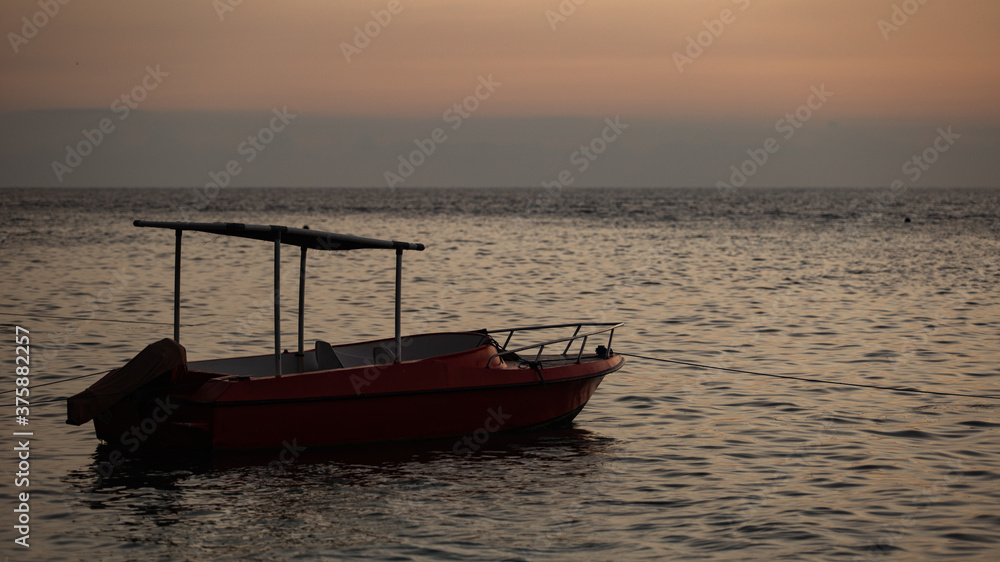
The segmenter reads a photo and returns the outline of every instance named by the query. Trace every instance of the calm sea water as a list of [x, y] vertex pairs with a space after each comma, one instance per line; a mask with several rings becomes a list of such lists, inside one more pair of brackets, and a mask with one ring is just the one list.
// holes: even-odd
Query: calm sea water
[[[630, 359], [622, 370], [607, 378], [571, 429], [513, 436], [497, 435], [472, 454], [453, 453], [453, 441], [299, 451], [290, 463], [279, 462], [280, 451], [209, 458], [131, 458], [112, 468], [91, 427], [66, 426], [64, 397], [84, 389], [94, 378], [32, 388], [30, 488], [15, 488], [14, 415], [11, 393], [4, 394], [0, 492], [2, 552], [13, 559], [292, 558], [537, 560], [679, 558], [730, 559], [995, 559], [1000, 552], [1000, 400], [901, 393], [758, 377]], [[205, 197], [190, 190], [85, 190], [0, 191], [0, 313], [4, 391], [13, 390], [14, 324], [30, 329], [34, 386], [121, 365], [151, 341], [171, 335], [173, 233], [131, 227], [132, 219], [231, 221], [298, 226], [426, 243], [427, 250], [404, 259], [404, 333], [586, 320], [628, 322], [615, 336], [615, 350], [761, 372], [975, 395], [1000, 395], [1000, 190], [616, 190], [275, 190], [229, 189]], [[182, 342], [192, 360], [227, 354], [267, 353], [271, 344], [271, 248], [265, 244], [193, 234], [186, 237]], [[392, 334], [393, 255], [377, 251], [310, 256], [306, 338], [338, 343]], [[14, 545], [14, 493], [30, 491], [30, 550]], [[294, 346], [296, 252], [286, 252], [285, 342]]]

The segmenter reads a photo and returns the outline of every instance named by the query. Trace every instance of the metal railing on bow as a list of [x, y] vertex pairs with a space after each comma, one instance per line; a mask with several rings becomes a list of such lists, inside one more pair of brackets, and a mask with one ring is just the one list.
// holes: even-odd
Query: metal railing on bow
[[[544, 349], [549, 346], [565, 343], [565, 348], [556, 356], [561, 360], [570, 359], [570, 351], [575, 341], [581, 341], [575, 357], [575, 363], [580, 362], [587, 344], [587, 339], [600, 334], [608, 334], [605, 354], [611, 353], [614, 330], [625, 323], [618, 323], [580, 322], [576, 323], [523, 327], [499, 330], [490, 332], [494, 338], [505, 333], [506, 337], [498, 352], [492, 355], [487, 363], [487, 368], [498, 356], [503, 360], [515, 359], [520, 360], [528, 360], [520, 356], [521, 352], [537, 349], [533, 360], [536, 364], [541, 363]], [[570, 328], [574, 328], [573, 335], [547, 340], [513, 348], [508, 348], [515, 334]]]

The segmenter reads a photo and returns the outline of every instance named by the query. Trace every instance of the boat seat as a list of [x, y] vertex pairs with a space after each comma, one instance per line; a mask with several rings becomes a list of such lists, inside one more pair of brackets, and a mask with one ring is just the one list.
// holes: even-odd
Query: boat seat
[[328, 342], [317, 340], [315, 350], [318, 367], [321, 370], [328, 370], [344, 368], [343, 364], [332, 347]]
[[395, 362], [395, 352], [388, 348], [383, 346], [376, 346], [373, 350], [373, 364], [378, 365], [391, 364]]

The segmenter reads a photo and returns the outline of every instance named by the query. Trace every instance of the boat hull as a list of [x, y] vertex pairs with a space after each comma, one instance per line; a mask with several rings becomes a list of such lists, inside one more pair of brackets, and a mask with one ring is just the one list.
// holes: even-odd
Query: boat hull
[[431, 360], [263, 378], [212, 377], [213, 373], [185, 372], [185, 379], [202, 381], [192, 393], [170, 392], [155, 397], [147, 395], [141, 400], [124, 400], [95, 421], [98, 437], [107, 442], [156, 449], [216, 450], [244, 450], [318, 446], [456, 437], [455, 451], [470, 450], [492, 433], [540, 428], [548, 425], [569, 423], [583, 409], [606, 375], [619, 369], [623, 363], [621, 356], [595, 357], [545, 368], [489, 359], [496, 349], [485, 346], [469, 352]]
[[538, 384], [371, 396], [245, 405], [219, 406], [213, 408], [212, 449], [278, 448], [292, 443], [307, 446], [457, 437], [456, 448], [468, 447], [460, 438], [467, 437], [476, 442], [491, 433], [529, 428], [534, 429], [556, 422], [567, 423], [579, 412], [595, 392], [604, 376], [600, 376], [542, 385]]

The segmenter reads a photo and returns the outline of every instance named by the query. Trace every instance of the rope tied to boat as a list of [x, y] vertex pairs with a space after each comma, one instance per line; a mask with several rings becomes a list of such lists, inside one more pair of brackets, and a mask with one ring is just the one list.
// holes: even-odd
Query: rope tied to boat
[[[58, 384], [83, 378], [106, 374], [112, 369], [107, 369], [105, 370], [96, 372], [48, 382], [39, 384], [32, 384], [30, 388], [34, 389], [55, 384]], [[0, 395], [12, 393], [17, 389], [10, 389], [8, 390], [0, 391]], [[34, 402], [36, 405], [42, 402]]]
[[902, 387], [895, 387], [858, 383], [852, 383], [819, 379], [789, 375], [780, 375], [716, 366], [707, 365], [690, 362], [626, 353], [620, 353], [620, 355], [646, 360], [683, 365], [693, 367], [723, 371], [747, 375], [776, 378], [831, 385], [843, 386], [911, 393], [961, 397], [1000, 400], [1000, 395], [982, 395], [935, 391]]
[[543, 387], [543, 388], [547, 388], [547, 382], [542, 374], [542, 370], [543, 366], [541, 361], [535, 361], [519, 358], [519, 368], [533, 368], [536, 372]]

